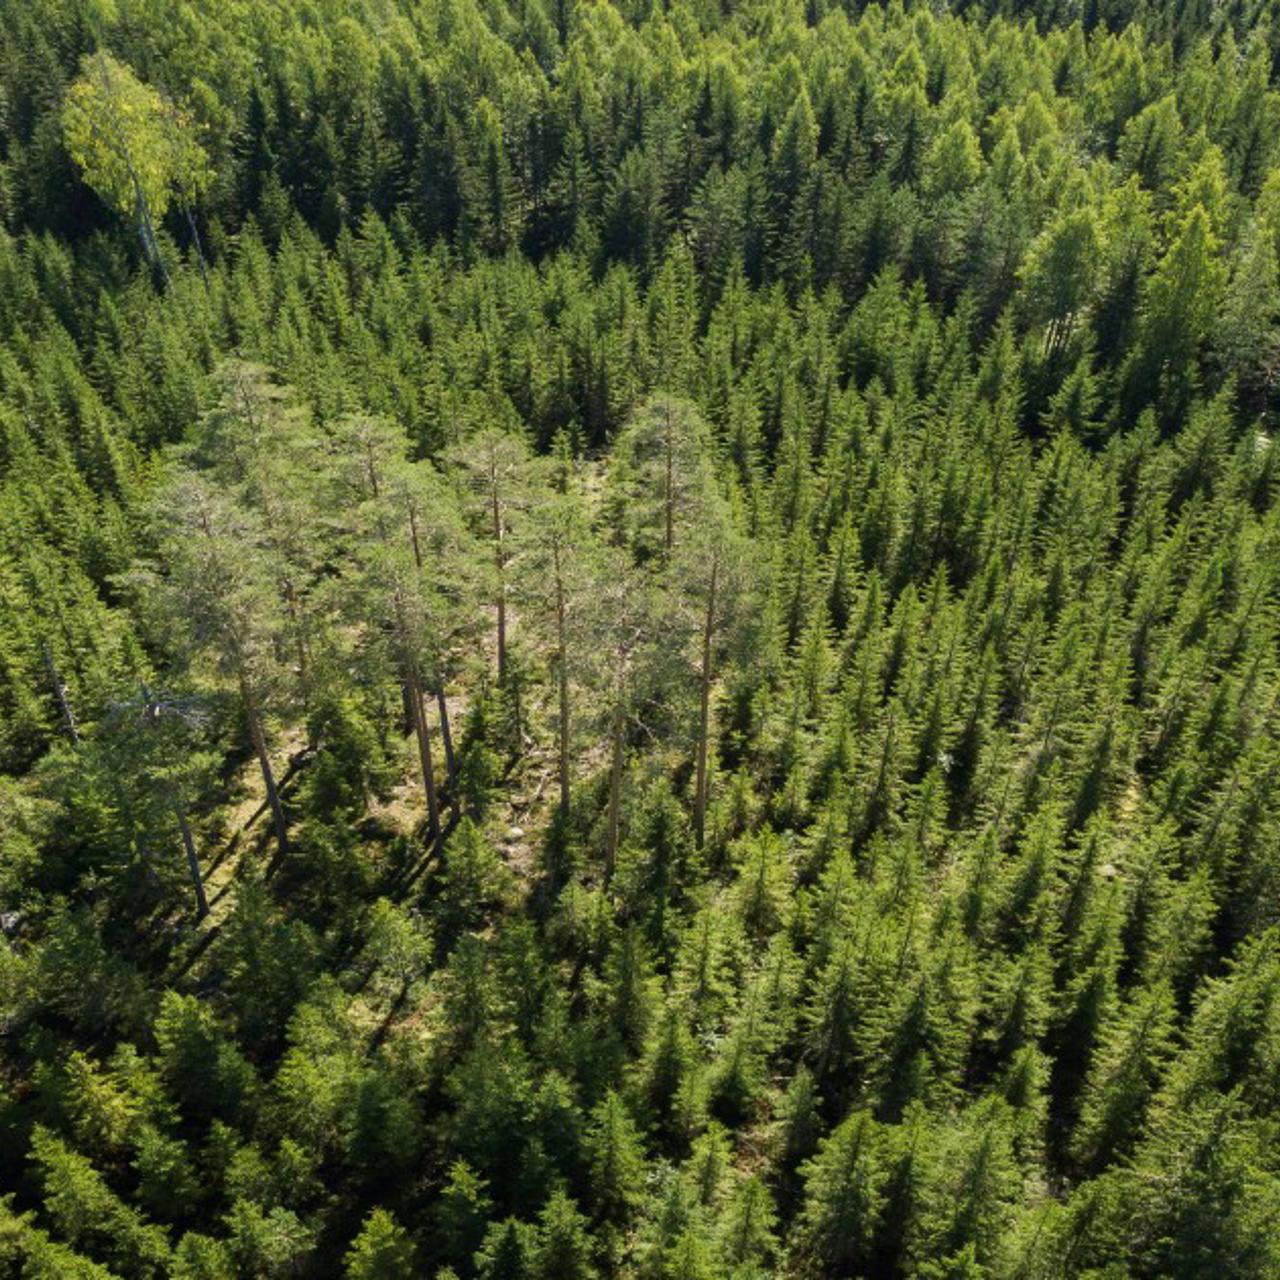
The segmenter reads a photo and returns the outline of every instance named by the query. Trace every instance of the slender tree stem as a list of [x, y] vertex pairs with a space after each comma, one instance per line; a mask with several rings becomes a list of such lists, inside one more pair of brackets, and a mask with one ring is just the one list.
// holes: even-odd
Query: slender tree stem
[[197, 905], [197, 919], [202, 919], [210, 912], [197, 850], [192, 832], [186, 816], [180, 804], [174, 801], [173, 807], [180, 829], [189, 870], [195, 893]]
[[612, 730], [612, 752], [606, 838], [606, 852], [604, 874], [605, 883], [609, 884], [615, 867], [618, 842], [621, 788], [624, 758], [624, 737], [625, 719], [621, 688], [619, 688], [614, 712]]
[[429, 836], [432, 842], [438, 839], [440, 831], [439, 817], [432, 752], [423, 691], [420, 675], [415, 665], [411, 663], [408, 668], [407, 681], [410, 690], [411, 710], [428, 810], [428, 820]]
[[492, 528], [495, 545], [495, 563], [497, 575], [497, 656], [499, 685], [505, 687], [507, 675], [505, 560], [503, 541], [503, 524], [496, 470], [491, 473], [491, 506]]
[[447, 781], [452, 784], [456, 777], [456, 761], [443, 679], [435, 690], [446, 769]]
[[673, 424], [671, 408], [668, 403], [665, 407], [664, 449], [665, 453], [665, 491], [664, 496], [665, 518], [664, 543], [666, 551], [670, 553], [674, 543], [674, 455]]
[[261, 718], [246, 681], [242, 678], [241, 683], [242, 696], [253, 748], [258, 759], [271, 812], [279, 850], [283, 856], [290, 850], [285, 816], [268, 751]]
[[710, 723], [710, 699], [712, 679], [712, 641], [715, 623], [716, 598], [719, 561], [713, 557], [707, 604], [703, 626], [700, 701], [700, 726], [697, 753], [695, 791], [694, 833], [697, 848], [703, 847], [708, 796], [708, 750]]
[[555, 583], [557, 624], [557, 659], [556, 666], [558, 689], [558, 741], [559, 755], [560, 815], [567, 818], [570, 810], [570, 708], [567, 663], [566, 607], [560, 548], [558, 543], [552, 545]]
[[77, 724], [65, 684], [61, 678], [53, 657], [51, 648], [46, 643], [43, 648], [43, 658], [50, 680], [55, 698], [58, 703], [64, 727], [73, 744], [80, 745], [81, 740]]

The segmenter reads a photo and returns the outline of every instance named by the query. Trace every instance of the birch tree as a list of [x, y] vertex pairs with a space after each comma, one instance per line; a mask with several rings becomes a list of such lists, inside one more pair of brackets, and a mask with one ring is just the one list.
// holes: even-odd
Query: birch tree
[[83, 59], [80, 75], [68, 91], [62, 118], [64, 140], [86, 183], [114, 210], [134, 221], [147, 262], [168, 283], [156, 232], [176, 192], [180, 194], [187, 208], [212, 180], [212, 172], [189, 117], [157, 90], [141, 81], [130, 68], [103, 49]]

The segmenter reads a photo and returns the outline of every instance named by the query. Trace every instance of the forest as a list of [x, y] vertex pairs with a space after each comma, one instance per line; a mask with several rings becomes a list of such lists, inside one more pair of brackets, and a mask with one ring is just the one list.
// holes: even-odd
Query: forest
[[1280, 3], [1247, 0], [0, 0], [0, 1276], [17, 1280], [853, 1280], [1268, 1280], [1280, 1275], [1280, 119]]

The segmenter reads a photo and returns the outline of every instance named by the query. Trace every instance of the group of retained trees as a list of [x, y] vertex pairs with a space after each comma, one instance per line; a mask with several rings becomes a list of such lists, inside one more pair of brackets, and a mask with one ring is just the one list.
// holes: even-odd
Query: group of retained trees
[[765, 1277], [1269, 1277], [1280, 1271], [1280, 724], [1280, 390], [1280, 29], [1268, 5], [930, 4], [322, 1], [305, 8], [166, 0], [0, 2], [0, 1270], [23, 1277], [438, 1277], [442, 1280], [761, 1280]]

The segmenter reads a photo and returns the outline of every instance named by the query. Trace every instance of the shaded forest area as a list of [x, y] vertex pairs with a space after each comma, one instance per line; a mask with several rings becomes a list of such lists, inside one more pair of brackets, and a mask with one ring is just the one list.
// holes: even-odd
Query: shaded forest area
[[1271, 3], [836, 4], [833, 0], [310, 0], [0, 0], [0, 1275], [31, 1278], [435, 1277], [439, 1280], [1264, 1277], [1280, 1275], [1280, 459], [1280, 16]]

